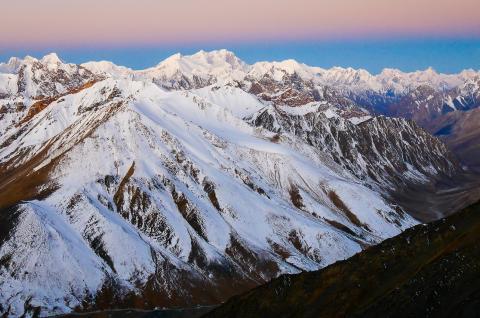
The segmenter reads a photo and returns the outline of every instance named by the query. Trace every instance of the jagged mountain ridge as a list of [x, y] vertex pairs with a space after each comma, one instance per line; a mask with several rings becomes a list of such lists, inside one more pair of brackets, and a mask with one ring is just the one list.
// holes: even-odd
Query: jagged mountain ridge
[[476, 108], [480, 106], [480, 77], [478, 75], [469, 79], [460, 85], [445, 91], [437, 91], [434, 87], [427, 85], [421, 85], [407, 95], [402, 98], [396, 103], [389, 106], [388, 113], [395, 116], [413, 119], [421, 125], [428, 128], [432, 122], [444, 115], [457, 111], [467, 111]]
[[[326, 113], [312, 111], [299, 115], [293, 113], [288, 109], [269, 107], [249, 120], [253, 125], [264, 127], [271, 131], [278, 133], [288, 132], [297, 136], [305, 143], [325, 151], [338, 164], [361, 180], [369, 180], [368, 184], [377, 183], [383, 186], [393, 188], [403, 186], [410, 178], [415, 179], [423, 175], [432, 178], [441, 173], [452, 175], [459, 168], [454, 164], [455, 160], [443, 144], [411, 122], [398, 119], [388, 119], [382, 116], [370, 117], [363, 121], [351, 121], [333, 113], [330, 120], [325, 120]], [[424, 152], [426, 144], [429, 148], [424, 156], [418, 155]], [[421, 173], [416, 176], [417, 171]]]
[[431, 69], [409, 73], [394, 69], [386, 69], [377, 75], [373, 75], [362, 69], [357, 69], [336, 67], [329, 69], [309, 66], [293, 60], [287, 60], [279, 62], [258, 62], [250, 66], [242, 61], [231, 52], [223, 50], [209, 52], [201, 51], [195, 54], [187, 56], [176, 54], [166, 59], [154, 67], [145, 70], [135, 71], [107, 62], [90, 62], [82, 65], [89, 70], [118, 77], [124, 76], [128, 73], [137, 78], [148, 78], [167, 88], [178, 88], [189, 89], [216, 84], [223, 84], [238, 81], [242, 81], [246, 78], [258, 80], [265, 76], [270, 77], [279, 82], [286, 76], [294, 75], [303, 80], [311, 81], [316, 85], [333, 87], [344, 96], [356, 92], [360, 94], [367, 92], [388, 95], [405, 95], [421, 85], [430, 85], [436, 90], [447, 90], [457, 87], [479, 75], [478, 71], [466, 70], [458, 74], [440, 74]]
[[[374, 118], [354, 103], [334, 94], [324, 94], [303, 106], [292, 108], [288, 98], [268, 101], [249, 91], [249, 84], [229, 80], [209, 85], [198, 78], [192, 81], [199, 86], [165, 86], [163, 76], [158, 80], [107, 63], [80, 66], [62, 63], [54, 54], [42, 59], [13, 60], [0, 66], [3, 89], [0, 145], [1, 197], [0, 295], [3, 313], [13, 316], [38, 312], [49, 314], [104, 307], [112, 303], [122, 307], [144, 307], [218, 303], [231, 295], [264, 282], [280, 274], [317, 269], [358, 252], [417, 223], [405, 210], [388, 198], [386, 189], [362, 177], [368, 174], [368, 167], [355, 164], [352, 155], [367, 156], [370, 149], [355, 146], [356, 134], [364, 125], [368, 130], [403, 129], [412, 144], [422, 145], [425, 151], [419, 152], [388, 139], [388, 134], [376, 134], [378, 142], [396, 153], [411, 156], [411, 173], [401, 177], [422, 184], [439, 175], [454, 175], [460, 168], [440, 142], [406, 121]], [[334, 127], [340, 132], [321, 143], [308, 143], [309, 130], [292, 130], [285, 114], [281, 129], [273, 131], [264, 121], [252, 126], [250, 118], [259, 118], [268, 109], [290, 111], [290, 120], [302, 126], [313, 120], [318, 127]], [[273, 93], [291, 85], [275, 78], [275, 71], [265, 83]], [[312, 86], [302, 79], [296, 96], [307, 94], [303, 88]], [[228, 75], [221, 67], [204, 78]], [[381, 175], [393, 185], [399, 174]], [[234, 59], [228, 59], [228, 65], [247, 67]], [[22, 69], [32, 70], [30, 76], [20, 76]], [[426, 163], [430, 161], [441, 163], [430, 169]], [[191, 83], [187, 73], [180, 83]], [[21, 85], [35, 89], [13, 90]], [[15, 101], [21, 101], [25, 107], [16, 108]], [[108, 66], [109, 73], [100, 70]], [[336, 161], [331, 149], [336, 149]]]
[[[162, 62], [157, 66], [143, 71], [133, 71], [127, 72], [123, 69], [110, 66], [103, 66], [105, 72], [115, 76], [127, 76], [141, 78], [147, 78], [168, 89], [186, 89], [199, 88], [215, 84], [222, 85], [226, 83], [239, 87], [277, 105], [301, 106], [309, 102], [327, 101], [339, 105], [353, 104], [376, 114], [411, 119], [433, 134], [431, 127], [433, 122], [452, 112], [474, 109], [480, 105], [480, 72], [473, 70], [465, 70], [457, 74], [440, 74], [430, 68], [426, 70], [406, 73], [393, 69], [384, 69], [380, 74], [372, 75], [365, 70], [336, 67], [329, 69], [308, 66], [293, 60], [287, 60], [280, 62], [259, 62], [252, 65], [248, 65], [236, 57], [232, 52], [222, 50], [209, 52], [201, 51], [191, 56], [174, 55]], [[102, 73], [101, 63], [87, 63], [86, 67]]]
[[[329, 69], [308, 66], [290, 59], [280, 62], [259, 62], [249, 66], [239, 59], [231, 52], [221, 50], [209, 52], [201, 51], [191, 56], [184, 56], [177, 54], [165, 60], [156, 67], [142, 71], [128, 73], [130, 77], [147, 78], [168, 89], [186, 89], [199, 88], [215, 84], [229, 84], [238, 87], [276, 105], [300, 106], [310, 102], [326, 102], [337, 105], [352, 105], [376, 114], [411, 119], [431, 133], [435, 133], [432, 128], [436, 121], [442, 121], [442, 117], [457, 111], [463, 112], [476, 108], [480, 105], [480, 72], [472, 70], [466, 70], [456, 74], [440, 74], [430, 68], [424, 71], [406, 73], [393, 69], [384, 69], [379, 75], [373, 75], [362, 69], [342, 68], [336, 67]], [[471, 166], [469, 160], [462, 160], [465, 156], [456, 144], [449, 144], [465, 165]], [[113, 71], [114, 77], [126, 73]]]
[[5, 64], [0, 64], [0, 98], [2, 101], [0, 107], [0, 133], [3, 135], [7, 134], [7, 129], [15, 125], [18, 126], [21, 121], [26, 121], [42, 110], [49, 104], [63, 95], [69, 94], [88, 86], [103, 78], [94, 74], [85, 68], [79, 65], [63, 63], [56, 54], [52, 53], [39, 60], [31, 57], [27, 57], [23, 60], [16, 58], [12, 58]]

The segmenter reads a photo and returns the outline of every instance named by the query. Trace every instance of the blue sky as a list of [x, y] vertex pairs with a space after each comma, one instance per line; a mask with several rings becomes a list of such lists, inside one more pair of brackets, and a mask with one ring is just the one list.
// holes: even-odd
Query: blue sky
[[136, 69], [140, 69], [156, 65], [160, 61], [174, 53], [191, 54], [201, 49], [208, 50], [226, 48], [236, 53], [238, 57], [249, 63], [265, 60], [280, 60], [292, 58], [310, 65], [328, 68], [334, 66], [364, 68], [373, 73], [377, 73], [386, 67], [397, 68], [407, 72], [432, 67], [439, 72], [452, 73], [469, 68], [480, 70], [480, 38], [458, 38], [436, 39], [428, 38], [426, 39], [391, 39], [324, 41], [309, 40], [295, 41], [269, 41], [235, 44], [227, 42], [223, 43], [161, 46], [109, 47], [74, 48], [52, 47], [41, 49], [27, 49], [23, 48], [11, 49], [0, 48], [0, 60], [5, 61], [12, 56], [22, 57], [26, 55], [40, 57], [47, 53], [56, 52], [64, 61], [78, 63], [94, 60], [109, 60], [117, 64], [126, 66]]

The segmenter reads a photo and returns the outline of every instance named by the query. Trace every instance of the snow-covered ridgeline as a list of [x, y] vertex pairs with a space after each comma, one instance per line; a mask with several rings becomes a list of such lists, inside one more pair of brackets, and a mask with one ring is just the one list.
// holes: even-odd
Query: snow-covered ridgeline
[[[6, 177], [0, 181], [0, 217], [7, 230], [0, 239], [0, 312], [9, 316], [34, 313], [37, 307], [44, 314], [65, 313], [77, 307], [91, 308], [111, 295], [117, 301], [139, 298], [146, 307], [213, 303], [281, 274], [317, 269], [354, 254], [417, 223], [415, 219], [387, 197], [387, 190], [381, 183], [393, 187], [396, 182], [427, 182], [439, 174], [453, 173], [456, 167], [444, 146], [414, 125], [403, 120], [372, 116], [354, 104], [324, 89], [322, 99], [293, 108], [263, 99], [251, 91], [257, 77], [267, 97], [283, 96], [298, 103], [309, 99], [310, 82], [320, 83], [326, 72], [341, 71], [313, 68], [291, 61], [247, 65], [226, 50], [200, 53], [187, 57], [175, 55], [149, 70], [135, 71], [105, 62], [78, 65], [62, 63], [55, 54], [40, 59], [13, 59], [0, 66], [0, 170]], [[293, 93], [283, 90], [297, 80], [302, 78], [299, 89]]]

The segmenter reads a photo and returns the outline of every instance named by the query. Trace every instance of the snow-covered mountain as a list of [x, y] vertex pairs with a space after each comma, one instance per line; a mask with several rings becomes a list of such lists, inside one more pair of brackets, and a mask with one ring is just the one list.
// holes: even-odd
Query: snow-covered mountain
[[[106, 62], [91, 62], [81, 65], [65, 64], [53, 53], [39, 60], [33, 58], [15, 59], [0, 65], [0, 288], [0, 313], [10, 316], [59, 313], [111, 306], [153, 308], [217, 303], [238, 292], [257, 285], [281, 274], [318, 269], [354, 254], [417, 223], [415, 211], [407, 209], [395, 199], [395, 194], [464, 173], [457, 161], [444, 145], [411, 121], [374, 116], [336, 88], [323, 82], [335, 77], [347, 87], [356, 80], [350, 69], [321, 70], [291, 61], [247, 65], [230, 52], [222, 50], [188, 56], [174, 55], [151, 69], [136, 71]], [[371, 83], [381, 83], [380, 76], [370, 77], [359, 71]], [[454, 82], [463, 76], [445, 78]], [[409, 78], [424, 77], [400, 73]], [[432, 211], [429, 218], [434, 218], [439, 211]]]
[[358, 69], [336, 67], [329, 69], [308, 66], [291, 59], [279, 62], [259, 62], [249, 66], [231, 52], [223, 50], [209, 52], [201, 51], [191, 56], [173, 55], [152, 68], [139, 71], [134, 71], [105, 62], [94, 62], [83, 64], [84, 67], [97, 74], [108, 74], [115, 77], [127, 77], [143, 80], [150, 80], [167, 89], [197, 89], [215, 84], [220, 85], [228, 84], [237, 86], [266, 100], [279, 104], [287, 104], [291, 106], [300, 106], [308, 102], [319, 101], [332, 96], [345, 99], [376, 114], [413, 119], [423, 126], [443, 114], [457, 110], [468, 110], [476, 107], [480, 104], [479, 71], [466, 70], [456, 74], [441, 74], [430, 68], [423, 71], [407, 73], [394, 69], [384, 69], [380, 74], [374, 75], [362, 69]]
[[394, 116], [408, 118], [414, 120], [423, 126], [429, 128], [430, 124], [441, 116], [457, 111], [466, 111], [476, 108], [480, 106], [480, 74], [466, 80], [459, 85], [447, 90], [439, 90], [432, 86], [426, 84], [419, 86], [404, 96], [397, 102], [389, 106], [387, 113]]
[[[354, 111], [351, 117], [360, 116], [362, 112], [411, 119], [431, 133], [436, 133], [431, 129], [441, 117], [456, 111], [467, 111], [480, 106], [480, 71], [466, 70], [456, 74], [440, 74], [431, 68], [421, 71], [407, 73], [394, 69], [384, 69], [380, 74], [372, 75], [367, 70], [335, 67], [330, 69], [309, 66], [293, 60], [287, 60], [279, 62], [259, 62], [252, 65], [246, 64], [229, 51], [221, 50], [209, 52], [202, 51], [190, 56], [174, 55], [152, 68], [140, 71], [132, 71], [103, 62], [83, 64], [84, 67], [99, 75], [107, 74], [116, 78], [132, 78], [151, 81], [166, 89], [198, 89], [213, 85], [221, 86], [228, 85], [239, 88], [275, 105], [301, 106], [313, 102], [323, 102]], [[464, 154], [457, 153], [462, 159]]]
[[[339, 91], [361, 93], [367, 91], [378, 93], [394, 93], [399, 95], [404, 94], [422, 85], [429, 85], [438, 90], [447, 90], [461, 85], [465, 82], [480, 75], [480, 71], [466, 70], [458, 74], [441, 74], [430, 68], [423, 71], [407, 73], [394, 69], [384, 69], [379, 75], [372, 75], [367, 70], [336, 67], [329, 69], [309, 66], [294, 60], [288, 60], [277, 62], [258, 62], [252, 65], [248, 65], [237, 57], [232, 52], [225, 50], [207, 52], [201, 51], [189, 56], [175, 54], [161, 62], [157, 66], [144, 70], [127, 72], [138, 78], [149, 78], [167, 88], [181, 88], [185, 89], [198, 88], [216, 83], [221, 84], [237, 81], [242, 81], [247, 77], [259, 80], [267, 75], [277, 81], [281, 81], [286, 76], [295, 75], [304, 80], [311, 81], [316, 85], [335, 87]], [[102, 72], [119, 77], [128, 69], [108, 62], [91, 62], [81, 65], [94, 72]]]
[[22, 123], [30, 119], [49, 104], [63, 95], [70, 94], [90, 86], [104, 77], [96, 75], [85, 68], [74, 64], [67, 64], [62, 62], [56, 54], [52, 53], [39, 60], [31, 57], [27, 57], [23, 60], [16, 58], [12, 58], [6, 63], [0, 63], [0, 133], [3, 137], [7, 134], [6, 131], [14, 126], [18, 127]]

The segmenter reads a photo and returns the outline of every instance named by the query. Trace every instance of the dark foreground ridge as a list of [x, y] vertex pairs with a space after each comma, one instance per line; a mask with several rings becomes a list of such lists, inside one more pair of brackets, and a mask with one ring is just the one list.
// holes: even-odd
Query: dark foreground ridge
[[338, 262], [319, 271], [302, 273], [295, 275], [284, 275], [246, 293], [232, 298], [224, 304], [203, 316], [207, 318], [222, 317], [409, 317], [479, 317], [480, 313], [480, 202], [469, 207], [447, 218], [425, 225], [420, 225], [410, 229], [399, 235], [356, 255], [348, 260]]
[[72, 313], [63, 315], [53, 316], [50, 318], [197, 318], [209, 311], [216, 306], [199, 306], [194, 308], [174, 309], [146, 310], [134, 309], [124, 309], [101, 311], [82, 313]]

